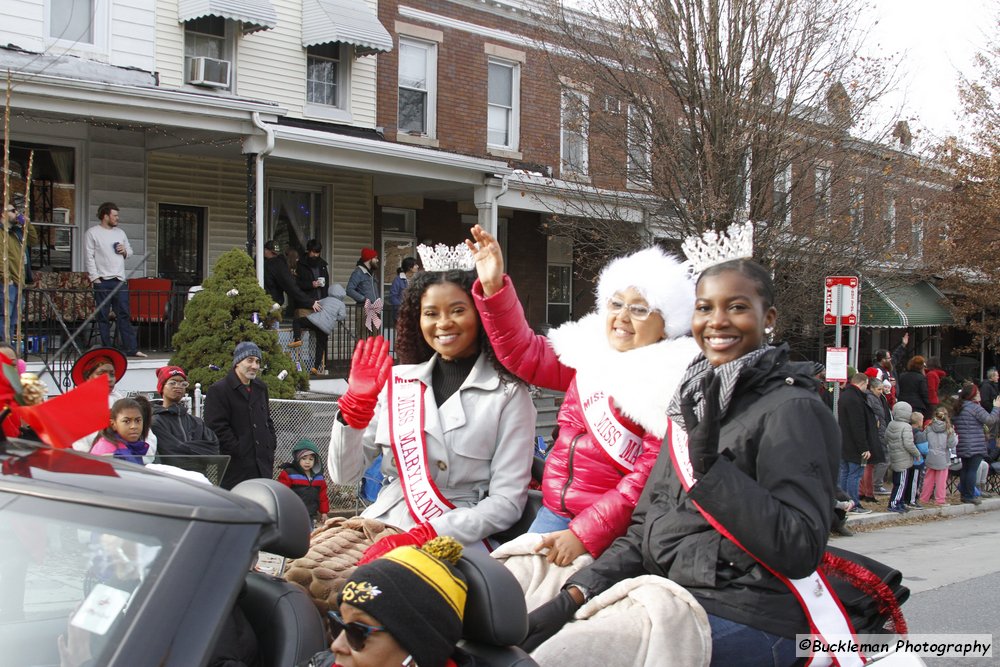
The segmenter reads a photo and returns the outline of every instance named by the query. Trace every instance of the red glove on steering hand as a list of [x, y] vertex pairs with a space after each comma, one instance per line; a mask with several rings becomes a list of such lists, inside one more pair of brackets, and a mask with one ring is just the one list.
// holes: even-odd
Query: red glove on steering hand
[[373, 418], [378, 396], [389, 376], [392, 366], [388, 342], [379, 335], [358, 341], [353, 356], [348, 383], [349, 389], [338, 401], [343, 422], [354, 429], [365, 429]]
[[367, 549], [356, 565], [360, 566], [372, 561], [401, 546], [413, 546], [420, 547], [428, 541], [438, 536], [435, 530], [430, 523], [420, 523], [409, 531], [396, 535], [385, 536]]

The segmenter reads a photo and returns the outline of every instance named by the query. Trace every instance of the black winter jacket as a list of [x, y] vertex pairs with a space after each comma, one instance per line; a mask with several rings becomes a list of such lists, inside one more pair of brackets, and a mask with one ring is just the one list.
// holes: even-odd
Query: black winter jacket
[[864, 392], [852, 384], [848, 384], [840, 396], [838, 407], [839, 424], [842, 438], [841, 457], [843, 461], [862, 465], [864, 461], [861, 455], [865, 452], [874, 453], [878, 447], [878, 428], [875, 415], [868, 403]]
[[925, 418], [930, 418], [928, 412], [930, 408], [929, 401], [928, 384], [925, 374], [918, 371], [904, 371], [898, 376], [896, 397], [898, 401], [904, 401], [910, 403], [913, 411], [922, 413]]
[[[320, 300], [328, 296], [330, 285], [330, 276], [327, 262], [320, 257], [311, 257], [307, 256], [300, 259], [297, 266], [297, 284], [300, 291], [306, 295], [308, 302], [295, 303], [296, 308], [306, 308], [311, 307], [313, 301]], [[313, 287], [312, 282], [322, 277], [326, 283], [321, 287]]]
[[211, 386], [207, 393], [204, 412], [206, 425], [218, 436], [221, 453], [231, 457], [221, 484], [224, 489], [230, 489], [240, 482], [256, 478], [273, 478], [273, 468], [276, 439], [275, 429], [269, 411], [269, 395], [267, 385], [258, 379], [252, 381], [249, 393], [232, 369], [225, 377]]
[[202, 420], [190, 414], [183, 404], [177, 403], [168, 407], [158, 404], [153, 405], [153, 416], [151, 429], [157, 438], [157, 453], [164, 455], [211, 454], [218, 455], [220, 451], [218, 437]]
[[[314, 299], [310, 299], [309, 295], [298, 286], [285, 258], [279, 256], [264, 259], [264, 287], [275, 303], [284, 304], [284, 294], [288, 294], [289, 307], [311, 307]], [[297, 305], [301, 303], [306, 305]]]
[[755, 366], [744, 369], [728, 411], [721, 421], [720, 452], [728, 448], [734, 458], [722, 456], [687, 494], [674, 473], [666, 442], [633, 514], [633, 522], [625, 535], [614, 542], [594, 563], [570, 577], [568, 583], [584, 587], [590, 595], [599, 594], [621, 580], [649, 573], [669, 578], [690, 591], [709, 613], [785, 637], [810, 631], [804, 614], [791, 592], [753, 558], [714, 529], [693, 506], [694, 500], [730, 529], [735, 538], [775, 570], [790, 578], [803, 578], [817, 569], [825, 550], [833, 511], [835, 483], [840, 455], [840, 433], [835, 420], [818, 395], [811, 364], [788, 362], [788, 349], [784, 345], [765, 354]]

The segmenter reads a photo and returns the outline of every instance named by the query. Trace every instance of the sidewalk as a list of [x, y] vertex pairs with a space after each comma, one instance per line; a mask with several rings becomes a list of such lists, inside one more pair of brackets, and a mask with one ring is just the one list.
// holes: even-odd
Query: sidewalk
[[858, 515], [848, 514], [847, 523], [848, 527], [857, 527], [861, 526], [870, 527], [883, 524], [888, 525], [919, 517], [931, 517], [938, 516], [949, 517], [969, 514], [984, 511], [1000, 510], [1000, 497], [982, 499], [982, 505], [962, 504], [948, 505], [943, 507], [931, 506], [921, 510], [912, 510], [904, 514], [885, 511], [875, 511], [870, 514]]

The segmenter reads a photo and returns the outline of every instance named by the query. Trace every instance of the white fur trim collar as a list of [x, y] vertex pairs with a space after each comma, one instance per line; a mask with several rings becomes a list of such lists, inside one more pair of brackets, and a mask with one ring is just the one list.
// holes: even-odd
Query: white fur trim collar
[[700, 351], [692, 338], [688, 336], [663, 341], [626, 352], [615, 351], [608, 343], [604, 327], [604, 317], [597, 313], [592, 313], [575, 322], [570, 322], [549, 332], [548, 339], [563, 364], [596, 379], [592, 381], [612, 394], [616, 407], [626, 416], [659, 438], [666, 434], [668, 420], [667, 408], [687, 367]]

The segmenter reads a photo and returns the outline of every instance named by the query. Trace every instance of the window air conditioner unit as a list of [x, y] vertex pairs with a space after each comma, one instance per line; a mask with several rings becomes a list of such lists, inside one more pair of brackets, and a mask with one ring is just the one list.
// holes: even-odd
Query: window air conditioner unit
[[188, 83], [205, 87], [226, 88], [230, 87], [230, 75], [231, 63], [225, 60], [221, 60], [205, 57], [191, 58], [188, 76]]

